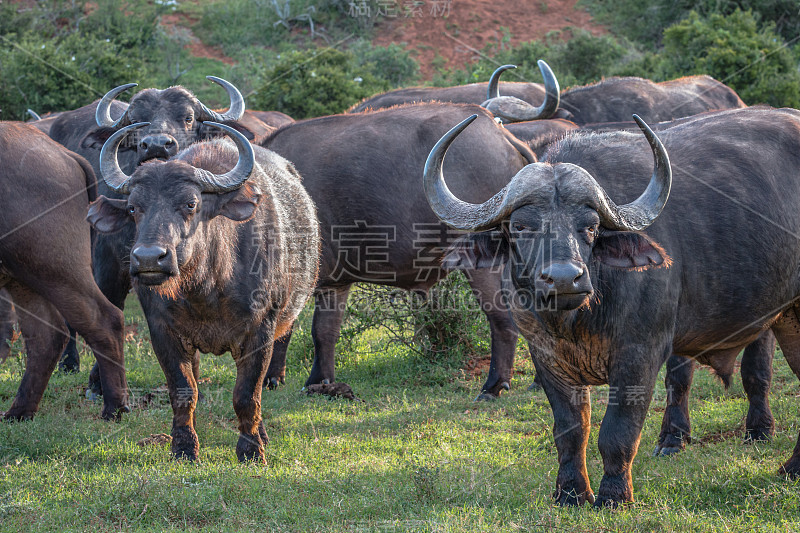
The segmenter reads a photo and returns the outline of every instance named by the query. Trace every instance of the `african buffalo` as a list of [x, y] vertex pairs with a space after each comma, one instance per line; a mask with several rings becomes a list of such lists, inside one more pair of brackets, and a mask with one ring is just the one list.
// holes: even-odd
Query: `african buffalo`
[[[221, 113], [210, 109], [185, 88], [177, 86], [166, 89], [145, 89], [135, 94], [128, 105], [119, 102], [114, 98], [137, 84], [128, 84], [112, 89], [101, 100], [73, 111], [65, 112], [53, 123], [50, 134], [53, 139], [86, 158], [94, 168], [96, 175], [100, 173], [99, 163], [102, 146], [109, 137], [121, 128], [134, 122], [149, 122], [149, 126], [139, 130], [119, 149], [119, 160], [124, 172], [132, 173], [137, 166], [146, 161], [168, 159], [190, 144], [217, 136], [218, 130], [205, 125], [205, 121], [218, 121], [238, 129], [254, 139], [254, 134], [237, 122], [245, 112], [244, 100], [237, 88], [225, 80], [211, 76], [207, 78], [227, 90], [230, 101], [229, 110]], [[93, 255], [95, 278], [101, 290], [113, 304], [122, 309], [131, 284], [128, 269], [128, 260], [134, 237], [134, 225], [131, 223], [113, 235], [98, 235], [93, 247]], [[65, 370], [77, 370], [80, 362], [72, 340], [61, 364]], [[110, 198], [122, 198], [119, 194], [112, 190], [101, 180], [98, 187], [100, 193]], [[101, 393], [96, 366], [90, 376], [90, 386], [95, 393]]]
[[285, 125], [295, 122], [295, 120], [290, 116], [278, 111], [263, 111], [249, 110], [244, 113], [250, 114], [272, 128], [279, 128]]
[[[627, 132], [570, 136], [549, 151], [543, 163], [526, 166], [508, 185], [483, 205], [462, 202], [446, 188], [441, 166], [448, 147], [472, 119], [467, 119], [447, 133], [434, 147], [426, 163], [423, 179], [427, 197], [437, 215], [454, 228], [476, 232], [453, 248], [446, 262], [479, 266], [502, 260], [514, 321], [528, 341], [555, 417], [554, 434], [560, 465], [554, 498], [561, 504], [615, 505], [633, 501], [631, 467], [659, 369], [673, 352], [711, 366], [724, 380], [732, 374], [737, 353], [771, 329], [794, 373], [800, 378], [800, 247], [796, 241], [800, 230], [800, 110], [752, 108], [717, 113], [661, 132], [664, 143], [637, 117], [655, 159], [654, 170], [641, 136]], [[609, 401], [597, 442], [604, 462], [604, 475], [595, 499], [584, 462], [590, 427], [589, 385], [608, 384], [616, 396]], [[792, 455], [779, 471], [792, 477], [800, 477], [800, 437]], [[631, 191], [644, 189], [643, 176], [651, 174], [644, 193], [632, 200]], [[611, 198], [630, 202], [617, 205]]]
[[[438, 102], [445, 103], [459, 103], [480, 104], [497, 95], [499, 79], [499, 71], [494, 72], [490, 82], [448, 87], [419, 87], [399, 89], [380, 94], [369, 98], [350, 108], [346, 113], [357, 113], [368, 110], [377, 110], [405, 104]], [[538, 62], [545, 84], [519, 82], [503, 83], [502, 91], [506, 97], [513, 97], [528, 103], [542, 102], [542, 112], [531, 118], [547, 118], [544, 112], [554, 111], [558, 106], [558, 95], [559, 89], [556, 79], [548, 65], [543, 60]], [[500, 69], [512, 68], [514, 65], [506, 65]], [[520, 111], [529, 115], [530, 110]]]
[[[648, 122], [666, 121], [698, 114], [707, 111], [747, 107], [733, 89], [707, 75], [697, 75], [658, 83], [635, 77], [612, 77], [593, 84], [567, 89], [560, 94], [560, 107], [553, 117], [567, 119], [579, 125], [625, 121], [635, 112]], [[538, 108], [527, 102], [516, 101], [517, 105], [506, 107], [503, 114], [504, 122], [515, 122], [531, 120], [530, 116], [536, 116]], [[493, 104], [491, 99], [482, 105], [491, 109]], [[500, 102], [504, 97], [494, 98]]]
[[[774, 432], [774, 421], [769, 405], [768, 397], [772, 378], [772, 354], [774, 350], [774, 336], [767, 332], [744, 350], [741, 371], [741, 376], [749, 401], [749, 408], [745, 425], [746, 438], [750, 441], [768, 440]], [[665, 378], [665, 390], [669, 391], [660, 437], [654, 453], [658, 455], [667, 455], [682, 451], [691, 439], [691, 425], [689, 419], [688, 405], [689, 393], [696, 364], [673, 355], [667, 362], [667, 372]], [[522, 140], [541, 158], [553, 143], [559, 142], [568, 132], [579, 128], [574, 123], [560, 119], [507, 123], [506, 128]], [[584, 132], [639, 131], [638, 123], [632, 121], [589, 124], [580, 128]], [[699, 119], [705, 119], [718, 111], [711, 111], [692, 116], [659, 123], [649, 124], [652, 130], [658, 132]], [[537, 377], [529, 388], [537, 389], [542, 385]], [[722, 379], [726, 389], [730, 384], [729, 379]]]
[[94, 352], [101, 369], [102, 385], [106, 391], [102, 413], [103, 418], [116, 419], [127, 409], [127, 386], [123, 361], [123, 315], [102, 294], [93, 281], [91, 266], [90, 227], [84, 220], [87, 204], [97, 196], [95, 174], [85, 159], [63, 148], [33, 126], [20, 123], [0, 123], [0, 151], [3, 155], [2, 167], [3, 189], [0, 211], [0, 287], [6, 290], [0, 293], [5, 309], [11, 309], [11, 300], [5, 297], [6, 292], [13, 298], [28, 356], [25, 372], [13, 403], [4, 415], [5, 419], [29, 419], [33, 417], [67, 339], [65, 319], [83, 336]]
[[61, 114], [60, 112], [48, 113], [43, 117], [29, 108], [27, 112], [32, 118], [27, 122], [48, 135], [52, 126], [55, 121]]
[[[452, 185], [459, 195], [479, 202], [507, 183], [507, 178], [536, 159], [526, 147], [495, 122], [490, 114], [477, 105], [453, 104], [418, 104], [371, 112], [338, 115], [300, 121], [280, 129], [262, 144], [293, 162], [304, 177], [304, 185], [317, 204], [323, 240], [312, 330], [316, 358], [306, 385], [335, 381], [334, 354], [348, 293], [353, 283], [361, 282], [393, 286], [415, 291], [425, 291], [447, 274], [438, 263], [452, 235], [427, 206], [417, 179], [430, 145], [447, 130], [453, 119], [477, 113], [479, 118], [452, 160], [451, 172], [458, 178]], [[486, 271], [468, 271], [467, 277], [488, 318], [492, 337], [492, 362], [488, 379], [482, 389], [482, 398], [492, 398], [508, 387], [518, 335], [506, 308], [496, 305], [494, 299], [499, 290], [499, 275]], [[276, 347], [266, 383], [272, 387], [283, 381], [286, 349], [289, 339], [288, 334]]]
[[253, 148], [243, 134], [230, 127], [210, 121], [208, 126], [224, 129], [236, 143], [221, 139], [190, 145], [169, 161], [143, 164], [130, 177], [121, 170], [116, 159], [119, 145], [132, 130], [148, 128], [146, 123], [126, 126], [110, 137], [101, 154], [102, 176], [110, 188], [125, 197], [117, 200], [101, 196], [90, 206], [88, 219], [99, 232], [113, 232], [134, 223], [135, 240], [130, 252], [129, 271], [147, 319], [154, 351], [166, 376], [173, 412], [172, 451], [176, 458], [198, 459], [199, 445], [193, 422], [198, 398], [196, 350], [220, 355], [230, 350], [238, 369], [232, 400], [238, 418], [240, 435], [236, 450], [239, 460], [264, 460], [263, 446], [268, 440], [261, 418], [261, 391], [275, 339], [288, 331], [313, 290], [317, 270], [319, 234], [314, 205], [302, 187], [301, 179], [291, 163], [260, 147]]

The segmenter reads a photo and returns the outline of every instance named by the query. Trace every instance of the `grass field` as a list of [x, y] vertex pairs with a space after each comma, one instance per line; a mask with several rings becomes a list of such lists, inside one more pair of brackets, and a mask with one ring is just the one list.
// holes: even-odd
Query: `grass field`
[[[126, 311], [127, 322], [139, 328], [125, 347], [128, 381], [140, 403], [119, 425], [99, 420], [100, 407], [82, 395], [93, 359], [86, 355], [79, 375], [54, 374], [35, 421], [0, 425], [0, 531], [153, 531], [166, 530], [257, 531], [682, 531], [800, 531], [800, 484], [776, 476], [777, 467], [791, 455], [800, 423], [800, 386], [779, 354], [771, 399], [778, 432], [771, 443], [748, 445], [741, 443], [747, 403], [737, 374], [728, 392], [704, 369], [696, 374], [691, 411], [695, 441], [682, 455], [666, 458], [651, 458], [663, 411], [663, 384], [652, 405], [633, 470], [635, 505], [617, 512], [553, 507], [551, 500], [558, 460], [551, 433], [552, 415], [543, 392], [527, 392], [533, 368], [520, 344], [513, 390], [494, 403], [472, 403], [482, 382], [462, 370], [464, 361], [454, 356], [428, 361], [400, 345], [387, 344], [381, 330], [364, 331], [339, 358], [338, 379], [349, 383], [364, 403], [305, 396], [299, 393], [311, 362], [310, 313], [306, 309], [291, 345], [286, 385], [263, 396], [263, 414], [270, 438], [266, 466], [240, 465], [235, 458], [236, 422], [230, 399], [235, 369], [229, 357], [204, 356], [201, 365], [203, 395], [197, 416], [201, 461], [197, 464], [171, 461], [168, 445], [137, 446], [145, 436], [170, 432], [171, 416], [162, 373], [152, 353], [143, 316], [134, 298]], [[9, 407], [23, 371], [23, 356], [16, 356], [0, 367], [0, 411]], [[595, 398], [592, 415], [593, 431], [587, 466], [596, 491], [603, 471], [595, 440], [605, 407]]]

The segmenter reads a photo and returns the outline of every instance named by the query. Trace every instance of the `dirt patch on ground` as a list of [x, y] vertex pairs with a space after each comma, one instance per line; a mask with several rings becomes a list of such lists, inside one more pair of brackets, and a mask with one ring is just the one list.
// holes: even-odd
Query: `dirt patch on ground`
[[466, 374], [472, 379], [478, 379], [482, 378], [488, 374], [490, 367], [491, 358], [489, 354], [483, 357], [472, 357], [466, 361], [463, 368]]
[[224, 54], [221, 49], [204, 44], [200, 39], [196, 37], [190, 28], [196, 24], [199, 20], [182, 13], [175, 13], [162, 16], [160, 22], [168, 34], [176, 36], [180, 39], [185, 42], [184, 48], [188, 49], [192, 56], [215, 59], [229, 65], [235, 64], [234, 60]]
[[[413, 2], [405, 0], [398, 3], [399, 8], [393, 17], [385, 17], [376, 26], [376, 37], [373, 44], [385, 46], [391, 43], [407, 43], [405, 48], [418, 52], [416, 58], [420, 65], [423, 79], [430, 80], [437, 67], [460, 68], [480, 57], [480, 51], [488, 44], [499, 46], [505, 36], [510, 32], [510, 46], [526, 41], [541, 39], [550, 31], [563, 29], [569, 26], [583, 28], [596, 35], [606, 33], [605, 28], [594, 23], [588, 12], [576, 7], [577, 0], [536, 0], [532, 1], [504, 0], [420, 0]], [[416, 4], [414, 11], [410, 10], [411, 4]]]

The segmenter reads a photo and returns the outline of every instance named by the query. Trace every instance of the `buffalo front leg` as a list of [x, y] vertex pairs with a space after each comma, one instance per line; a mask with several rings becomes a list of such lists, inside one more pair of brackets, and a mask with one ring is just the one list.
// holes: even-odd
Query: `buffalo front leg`
[[33, 418], [67, 339], [64, 320], [54, 306], [37, 294], [19, 285], [9, 286], [9, 291], [16, 303], [17, 314], [27, 353], [27, 363], [18, 391], [11, 406], [3, 417], [8, 420], [29, 420]]
[[197, 406], [198, 396], [198, 391], [193, 369], [195, 357], [195, 350], [184, 347], [176, 333], [167, 330], [160, 325], [148, 320], [154, 352], [165, 375], [173, 414], [172, 432], [172, 453], [175, 459], [184, 459], [197, 461], [199, 452], [199, 440], [194, 428], [194, 414]]
[[776, 343], [775, 335], [770, 331], [766, 331], [755, 341], [745, 348], [741, 365], [741, 375], [744, 389], [748, 397], [749, 407], [746, 422], [746, 440], [751, 441], [770, 440], [774, 433], [774, 420], [769, 403], [769, 394], [773, 373], [772, 366]]
[[672, 355], [668, 359], [666, 364], [665, 387], [667, 394], [667, 404], [662, 420], [661, 430], [654, 455], [669, 455], [680, 452], [685, 449], [685, 445], [690, 442], [691, 429], [688, 405], [691, 386], [695, 369], [695, 363], [693, 359]]
[[350, 286], [333, 289], [318, 289], [315, 295], [315, 309], [312, 322], [312, 337], [314, 344], [315, 356], [311, 372], [304, 386], [323, 383], [333, 383], [335, 379], [335, 346], [339, 336]]
[[639, 361], [639, 364], [632, 364], [611, 370], [609, 381], [609, 403], [603, 419], [598, 437], [598, 446], [604, 463], [604, 474], [596, 497], [595, 506], [606, 507], [615, 507], [621, 504], [633, 502], [632, 468], [633, 460], [637, 452], [646, 415], [652, 396], [659, 368], [655, 365], [648, 366], [641, 357], [635, 357], [632, 353], [632, 357], [621, 356], [620, 361]]
[[268, 387], [271, 390], [276, 389], [278, 385], [285, 382], [286, 362], [288, 348], [292, 334], [292, 328], [282, 337], [274, 341], [270, 363], [264, 382], [264, 387]]
[[234, 355], [237, 368], [237, 375], [233, 393], [233, 405], [239, 421], [239, 438], [236, 448], [237, 457], [240, 462], [251, 461], [265, 463], [264, 447], [269, 441], [262, 421], [261, 408], [261, 398], [264, 380], [270, 361], [273, 344], [274, 325], [270, 322], [262, 325], [257, 334], [252, 336], [242, 347], [242, 353]]
[[590, 484], [586, 467], [586, 450], [589, 438], [591, 409], [589, 387], [580, 385], [568, 386], [554, 380], [552, 375], [545, 369], [539, 371], [537, 366], [541, 381], [554, 415], [553, 433], [558, 455], [559, 467], [554, 495], [557, 504], [573, 506], [580, 505], [587, 501], [591, 503], [595, 500]]
[[491, 335], [491, 356], [489, 374], [476, 400], [492, 400], [498, 397], [503, 390], [509, 390], [515, 355], [516, 346], [518, 338], [518, 332], [508, 308], [502, 296], [502, 281], [501, 274], [492, 268], [467, 271], [468, 281], [486, 316], [489, 323]]

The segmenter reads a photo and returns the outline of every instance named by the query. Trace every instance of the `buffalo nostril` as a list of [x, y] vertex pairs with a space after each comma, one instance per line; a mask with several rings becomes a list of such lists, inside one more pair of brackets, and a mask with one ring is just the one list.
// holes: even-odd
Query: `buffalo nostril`
[[554, 281], [549, 275], [544, 272], [540, 274], [539, 279], [542, 282], [548, 285], [553, 285]]
[[143, 150], [147, 150], [148, 146], [149, 145], [145, 142], [143, 140], [140, 144], [140, 146]]

